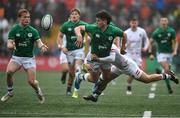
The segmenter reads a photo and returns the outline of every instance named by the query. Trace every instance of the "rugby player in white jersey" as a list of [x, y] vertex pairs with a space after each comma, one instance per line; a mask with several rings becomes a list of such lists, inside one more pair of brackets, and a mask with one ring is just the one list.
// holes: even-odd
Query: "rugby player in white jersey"
[[[126, 52], [127, 57], [131, 58], [139, 67], [139, 68], [143, 69], [142, 64], [142, 56], [141, 52], [146, 52], [149, 46], [149, 39], [148, 39], [146, 31], [143, 28], [139, 27], [138, 26], [138, 19], [136, 17], [132, 17], [134, 18], [131, 18], [130, 23], [130, 28], [128, 28], [125, 32], [127, 35], [127, 43], [126, 50], [127, 54]], [[127, 95], [131, 95], [132, 93], [132, 83], [133, 79], [130, 75], [127, 80], [127, 89], [126, 93]]]
[[166, 73], [160, 74], [150, 74], [150, 75], [146, 73], [138, 67], [138, 65], [132, 60], [125, 55], [121, 55], [119, 52], [119, 49], [114, 45], [113, 44], [112, 49], [110, 55], [110, 56], [103, 58], [99, 58], [96, 56], [92, 57], [93, 60], [99, 62], [103, 62], [110, 63], [114, 65], [111, 69], [111, 74], [109, 79], [100, 78], [98, 82], [96, 84], [94, 88], [93, 94], [88, 96], [86, 96], [82, 97], [86, 100], [91, 100], [89, 101], [97, 102], [98, 98], [98, 97], [101, 93], [106, 87], [109, 82], [117, 77], [122, 74], [125, 74], [130, 76], [139, 81], [144, 83], [148, 83], [156, 81], [169, 79], [170, 80], [177, 84], [179, 83], [179, 81], [175, 76], [173, 72]]

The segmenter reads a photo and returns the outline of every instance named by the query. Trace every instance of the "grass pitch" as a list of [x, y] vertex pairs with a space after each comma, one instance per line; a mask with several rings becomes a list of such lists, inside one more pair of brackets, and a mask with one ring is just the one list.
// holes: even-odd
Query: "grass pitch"
[[[150, 90], [152, 84], [145, 84], [135, 81], [133, 83], [133, 95], [129, 96], [126, 95], [126, 77], [127, 76], [123, 75], [116, 79], [116, 85], [109, 84], [107, 88], [104, 92], [105, 94], [104, 96], [100, 96], [97, 103], [90, 102], [83, 100], [82, 96], [90, 94], [92, 89], [93, 84], [83, 81], [81, 84], [81, 88], [79, 92], [79, 98], [75, 99], [70, 96], [66, 96], [66, 85], [62, 85], [60, 79], [59, 80], [60, 74], [59, 72], [37, 72], [37, 78], [44, 93], [46, 100], [44, 104], [39, 104], [35, 93], [32, 88], [28, 85], [25, 73], [21, 72], [17, 72], [14, 77], [15, 78], [14, 85], [14, 97], [10, 99], [4, 103], [0, 102], [0, 116], [2, 117], [6, 116], [13, 117], [22, 117], [20, 116], [29, 117], [143, 117], [144, 111], [151, 111], [151, 117], [180, 117], [180, 86], [175, 84], [171, 82], [174, 92], [173, 94], [169, 95], [164, 81], [156, 82], [157, 86], [155, 91]], [[0, 71], [0, 96], [2, 97], [6, 92], [6, 88], [5, 73]], [[148, 99], [149, 93], [155, 93], [155, 99]]]

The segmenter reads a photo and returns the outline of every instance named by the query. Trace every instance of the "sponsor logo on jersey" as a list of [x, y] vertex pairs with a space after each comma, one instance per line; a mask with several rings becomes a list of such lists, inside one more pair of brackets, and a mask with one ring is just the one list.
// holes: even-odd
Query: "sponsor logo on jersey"
[[167, 34], [169, 38], [171, 35], [170, 33]]
[[28, 37], [32, 37], [32, 33], [28, 33]]
[[68, 28], [68, 31], [72, 31], [72, 28]]
[[95, 34], [96, 37], [99, 38], [100, 38], [100, 35], [99, 34]]
[[158, 36], [159, 38], [163, 36], [161, 35], [160, 33]]
[[15, 35], [18, 37], [20, 37], [20, 34], [18, 33]]
[[111, 36], [107, 38], [109, 39], [107, 40], [112, 41], [113, 39], [113, 37]]
[[139, 37], [142, 37], [142, 34], [139, 34]]

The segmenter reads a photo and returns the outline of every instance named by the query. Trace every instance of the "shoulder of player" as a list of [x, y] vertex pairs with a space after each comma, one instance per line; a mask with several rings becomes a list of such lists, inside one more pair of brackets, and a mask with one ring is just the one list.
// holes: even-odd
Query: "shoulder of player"
[[171, 27], [168, 27], [168, 30], [171, 32], [175, 32], [175, 29]]
[[18, 24], [14, 24], [11, 28], [11, 29], [15, 29], [20, 28], [20, 25]]
[[129, 28], [124, 31], [126, 33], [127, 33], [131, 31], [131, 28]]
[[28, 25], [28, 29], [32, 30], [33, 31], [38, 32], [38, 30], [32, 26], [30, 25]]
[[118, 27], [113, 25], [109, 25], [109, 28], [112, 30], [123, 30]]
[[85, 25], [89, 24], [86, 22], [81, 20], [80, 19], [79, 24]]

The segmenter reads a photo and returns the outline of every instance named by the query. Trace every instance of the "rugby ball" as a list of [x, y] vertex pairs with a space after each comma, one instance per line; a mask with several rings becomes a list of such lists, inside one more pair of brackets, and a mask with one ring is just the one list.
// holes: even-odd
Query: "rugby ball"
[[53, 23], [53, 19], [51, 15], [49, 14], [47, 14], [43, 16], [41, 22], [41, 27], [45, 30], [47, 31], [52, 27]]

